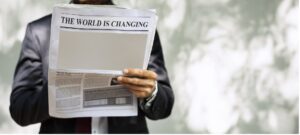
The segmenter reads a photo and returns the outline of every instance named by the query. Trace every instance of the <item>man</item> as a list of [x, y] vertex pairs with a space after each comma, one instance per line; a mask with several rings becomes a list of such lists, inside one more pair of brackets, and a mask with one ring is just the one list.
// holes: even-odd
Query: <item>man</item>
[[[137, 69], [124, 69], [124, 75], [117, 78], [119, 83], [125, 86], [134, 94], [139, 98], [139, 103], [138, 116], [130, 117], [111, 117], [89, 118], [77, 118], [63, 119], [51, 117], [49, 116], [48, 107], [48, 54], [50, 34], [51, 18], [51, 14], [28, 24], [25, 37], [22, 46], [20, 57], [15, 71], [10, 103], [10, 112], [12, 117], [19, 125], [24, 126], [36, 123], [41, 123], [40, 133], [124, 133], [148, 133], [148, 129], [146, 123], [145, 116], [154, 120], [165, 118], [169, 116], [173, 106], [174, 98], [164, 63], [163, 55], [159, 37], [157, 33], [156, 33], [149, 63], [147, 70]], [[73, 3], [78, 4], [112, 4], [111, 0], [74, 0]]]

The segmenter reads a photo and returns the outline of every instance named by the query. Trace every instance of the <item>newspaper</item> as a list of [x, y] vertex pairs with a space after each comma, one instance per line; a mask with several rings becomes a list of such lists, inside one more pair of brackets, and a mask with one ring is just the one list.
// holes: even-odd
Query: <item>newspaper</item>
[[49, 54], [48, 84], [49, 106], [49, 116], [62, 118], [83, 117], [122, 116], [137, 116], [137, 98], [125, 87], [117, 83], [116, 77], [122, 75], [122, 70], [126, 68], [135, 68], [146, 69], [149, 61], [156, 28], [157, 18], [156, 14], [154, 10], [128, 9], [112, 6], [79, 5], [69, 4], [57, 5], [53, 8]]

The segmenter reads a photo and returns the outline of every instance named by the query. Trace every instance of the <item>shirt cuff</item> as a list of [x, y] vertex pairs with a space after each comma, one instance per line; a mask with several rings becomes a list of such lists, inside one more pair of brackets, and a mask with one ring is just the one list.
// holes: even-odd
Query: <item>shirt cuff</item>
[[156, 80], [155, 87], [155, 88], [153, 92], [150, 97], [149, 97], [145, 99], [140, 99], [140, 106], [142, 110], [146, 110], [150, 108], [152, 104], [152, 103], [156, 97], [158, 91], [157, 82]]

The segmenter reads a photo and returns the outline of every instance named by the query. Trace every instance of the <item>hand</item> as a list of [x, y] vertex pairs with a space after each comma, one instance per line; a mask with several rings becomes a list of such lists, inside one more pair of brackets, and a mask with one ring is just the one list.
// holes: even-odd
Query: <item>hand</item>
[[128, 88], [136, 97], [141, 98], [149, 98], [155, 89], [156, 85], [157, 74], [154, 72], [149, 70], [137, 69], [124, 69], [123, 72], [123, 76], [119, 76], [117, 79], [119, 83]]

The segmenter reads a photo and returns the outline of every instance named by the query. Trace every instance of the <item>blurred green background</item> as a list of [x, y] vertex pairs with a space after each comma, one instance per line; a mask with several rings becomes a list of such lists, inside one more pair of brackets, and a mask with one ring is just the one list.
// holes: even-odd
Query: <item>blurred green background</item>
[[[298, 71], [299, 59], [298, 53], [299, 37], [298, 26], [299, 14], [299, 0], [294, 0], [115, 0], [115, 4], [133, 8], [156, 8], [159, 17], [158, 28], [165, 55], [166, 64], [175, 94], [175, 105], [171, 116], [165, 120], [153, 121], [148, 121], [149, 128], [151, 133], [298, 133], [299, 121], [299, 95], [299, 75]], [[0, 133], [38, 133], [39, 124], [26, 127], [21, 127], [12, 121], [8, 109], [14, 69], [19, 55], [21, 45], [25, 32], [26, 24], [47, 14], [51, 13], [53, 5], [57, 3], [68, 3], [68, 0], [1, 0], [0, 9], [0, 125]]]

